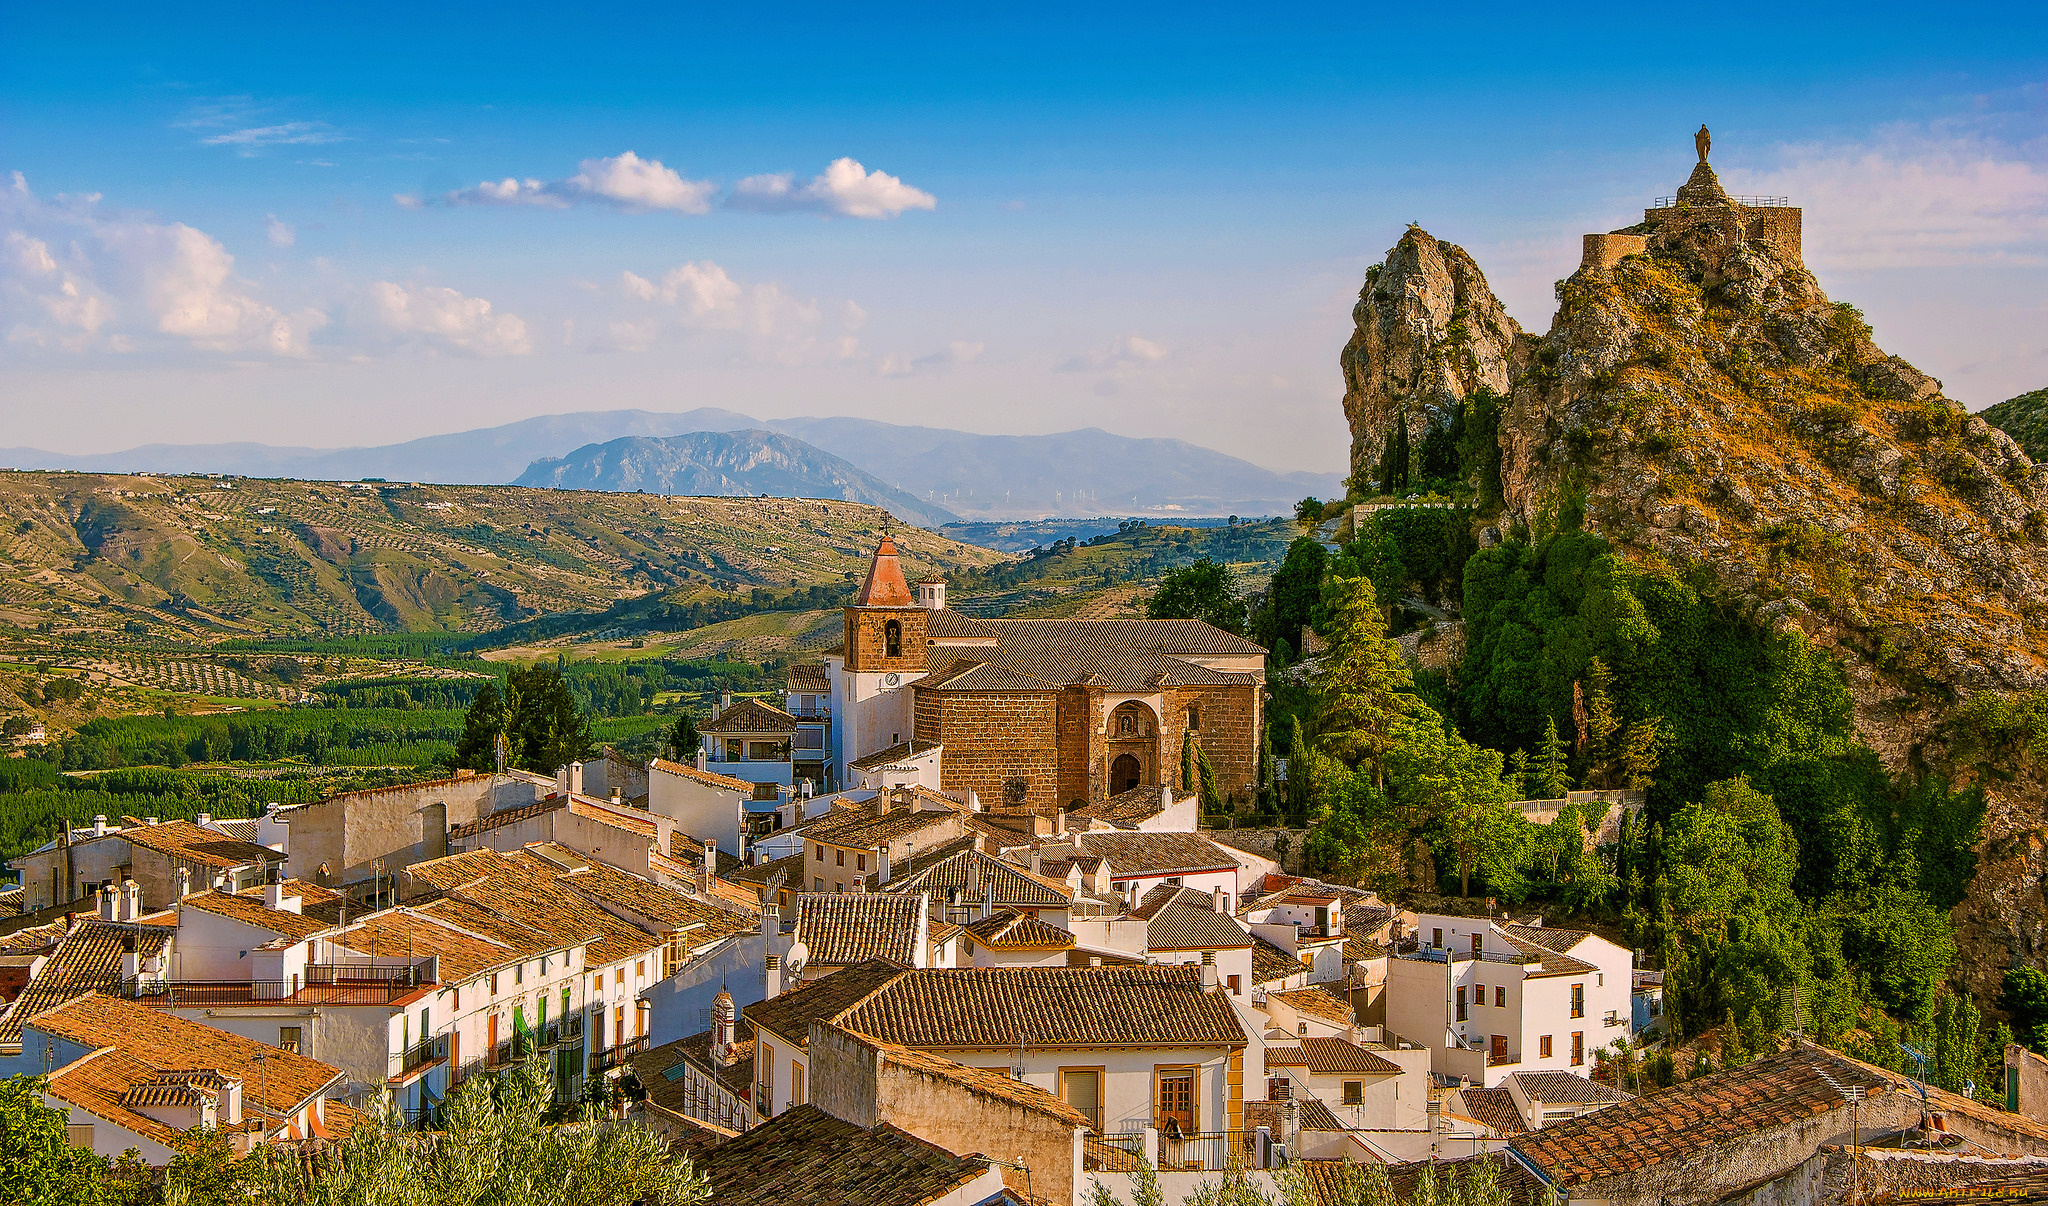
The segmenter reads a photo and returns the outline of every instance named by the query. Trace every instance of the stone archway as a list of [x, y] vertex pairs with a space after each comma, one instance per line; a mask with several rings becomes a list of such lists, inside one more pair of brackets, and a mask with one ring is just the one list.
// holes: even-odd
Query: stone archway
[[1135, 755], [1124, 753], [1116, 756], [1111, 764], [1109, 793], [1115, 795], [1132, 790], [1143, 784], [1143, 767], [1141, 762]]
[[1146, 703], [1136, 700], [1127, 700], [1111, 711], [1106, 724], [1104, 759], [1106, 794], [1113, 795], [1160, 782], [1160, 724], [1157, 714]]

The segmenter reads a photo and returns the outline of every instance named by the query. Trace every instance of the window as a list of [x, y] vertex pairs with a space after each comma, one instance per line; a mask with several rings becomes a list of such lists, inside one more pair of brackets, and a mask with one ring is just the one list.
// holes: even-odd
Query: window
[[1540, 1059], [1550, 1059], [1553, 1055], [1553, 1035], [1542, 1035], [1539, 1040]]
[[1268, 1078], [1267, 1087], [1267, 1100], [1275, 1102], [1289, 1100], [1292, 1095], [1292, 1083], [1290, 1078], [1284, 1076]]
[[602, 972], [592, 977], [590, 987], [590, 991], [593, 996], [601, 993], [603, 981]]
[[844, 867], [844, 850], [836, 850], [836, 865]]
[[489, 977], [489, 991], [492, 996], [498, 995], [499, 987], [499, 977], [497, 973], [492, 973]]
[[1138, 719], [1135, 713], [1124, 712], [1117, 715], [1117, 734], [1121, 737], [1127, 737], [1136, 736], [1138, 732]]
[[1184, 1135], [1196, 1131], [1198, 1100], [1196, 1093], [1196, 1069], [1184, 1066], [1174, 1067], [1155, 1067], [1155, 1126], [1164, 1131], [1170, 1125]]
[[550, 956], [543, 955], [540, 961], [540, 974], [545, 978], [550, 971]]
[[644, 979], [646, 976], [646, 961], [643, 959], [636, 963], [635, 973], [636, 979]]
[[423, 1006], [420, 1011], [419, 1021], [420, 1035], [423, 1042], [427, 1041], [431, 1035], [430, 1018], [430, 1006]]
[[614, 983], [615, 987], [619, 987], [623, 986], [625, 973], [623, 965], [614, 970]]
[[1200, 710], [1198, 706], [1189, 706], [1186, 711], [1186, 728], [1199, 732], [1201, 721]]
[[[760, 1061], [759, 1094], [764, 1107], [764, 1115], [772, 1112], [774, 1093], [773, 1069], [774, 1071], [773, 1052], [772, 1048], [767, 1051], [767, 1057]], [[793, 1100], [785, 1103], [785, 1107], [796, 1104]]]
[[1456, 989], [1455, 1001], [1456, 1021], [1467, 1021], [1468, 1012], [1467, 1007], [1467, 987], [1461, 986]]
[[1342, 1105], [1357, 1106], [1362, 1105], [1362, 1097], [1363, 1081], [1348, 1080], [1343, 1082], [1342, 1095]]
[[1100, 1131], [1102, 1124], [1102, 1092], [1103, 1070], [1099, 1068], [1062, 1068], [1059, 1073], [1059, 1097], [1087, 1117], [1090, 1128]]
[[1238, 974], [1232, 974], [1227, 977], [1228, 988], [1231, 995], [1242, 995], [1240, 982], [1241, 978]]
[[857, 854], [856, 859], [857, 863], [856, 870], [864, 873], [866, 869], [866, 860], [864, 854]]
[[824, 859], [824, 849], [821, 844], [814, 847], [815, 860], [822, 862]]
[[1474, 958], [1480, 957], [1483, 952], [1483, 935], [1479, 932], [1475, 932], [1471, 937], [1471, 952]]
[[280, 1026], [277, 1046], [282, 1050], [295, 1054], [301, 1053], [302, 1035], [302, 1028], [297, 1026]]
[[519, 984], [523, 984], [523, 978], [524, 962], [515, 964], [514, 975], [514, 979], [515, 985]]
[[1506, 1007], [1507, 1003], [1507, 995], [1505, 986], [1496, 986], [1494, 990], [1494, 1005], [1497, 1007]]
[[835, 893], [844, 893], [845, 889], [843, 881], [835, 881], [834, 886]]
[[623, 1045], [627, 1039], [627, 1033], [624, 1019], [626, 1010], [622, 1004], [614, 1008], [614, 1021], [615, 1043]]
[[807, 750], [822, 750], [824, 746], [824, 730], [813, 726], [806, 726], [798, 729], [796, 733], [794, 744], [796, 748]]
[[1574, 1018], [1580, 1018], [1584, 1016], [1584, 987], [1581, 983], [1571, 985], [1570, 1006], [1570, 1016]]
[[1473, 987], [1473, 1005], [1483, 1007], [1486, 1003], [1486, 990], [1484, 986], [1475, 984]]
[[1432, 938], [1431, 945], [1435, 947], [1443, 947], [1443, 930], [1435, 927], [1432, 931]]
[[1580, 1067], [1584, 1062], [1584, 1039], [1583, 1032], [1573, 1032], [1571, 1036], [1571, 1065]]
[[789, 1104], [793, 1106], [805, 1104], [806, 1100], [805, 1069], [801, 1062], [792, 1059], [790, 1066], [790, 1093]]
[[1604, 972], [1596, 973], [1596, 986], [1604, 987]]
[[900, 622], [891, 619], [885, 624], [884, 633], [885, 657], [892, 658], [902, 657], [902, 634]]
[[748, 761], [786, 761], [788, 748], [785, 743], [774, 741], [748, 741], [746, 745], [746, 756]]
[[824, 882], [821, 877], [814, 877], [814, 892], [823, 893], [825, 889]]
[[561, 989], [561, 1014], [565, 1019], [571, 1011], [571, 990], [566, 986]]

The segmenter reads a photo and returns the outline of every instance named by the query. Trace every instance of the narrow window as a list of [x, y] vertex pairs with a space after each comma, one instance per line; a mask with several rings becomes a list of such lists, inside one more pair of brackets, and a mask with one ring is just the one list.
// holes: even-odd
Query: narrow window
[[1239, 975], [1234, 974], [1227, 977], [1229, 990], [1232, 995], [1241, 995], [1240, 979]]
[[1539, 1040], [1540, 1058], [1545, 1059], [1553, 1058], [1553, 1035], [1542, 1035]]
[[856, 870], [864, 872], [866, 869], [866, 860], [864, 854], [857, 854], [857, 863]]
[[1443, 930], [1435, 927], [1432, 931], [1432, 937], [1431, 946], [1441, 948], [1443, 945]]
[[1494, 1003], [1496, 1007], [1505, 1007], [1507, 1003], [1505, 986], [1496, 986], [1494, 991], [1495, 995]]
[[889, 658], [897, 658], [902, 656], [902, 635], [900, 623], [894, 620], [886, 622], [884, 630], [885, 656]]
[[1578, 1067], [1584, 1063], [1584, 1049], [1583, 1032], [1574, 1032], [1571, 1036], [1571, 1064]]
[[836, 850], [836, 865], [844, 867], [844, 850]]
[[1461, 1021], [1467, 1020], [1467, 987], [1461, 986], [1456, 989], [1455, 1003], [1456, 1009], [1456, 1020]]
[[1580, 1018], [1584, 1016], [1584, 985], [1580, 983], [1571, 985], [1570, 1016], [1574, 1018]]
[[1189, 706], [1186, 711], [1186, 728], [1199, 732], [1201, 721], [1201, 715], [1199, 706]]

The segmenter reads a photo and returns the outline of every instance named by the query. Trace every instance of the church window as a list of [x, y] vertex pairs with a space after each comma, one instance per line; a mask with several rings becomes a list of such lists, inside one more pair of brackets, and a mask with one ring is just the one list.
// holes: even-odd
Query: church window
[[1126, 712], [1117, 716], [1117, 731], [1120, 736], [1136, 736], [1138, 729], [1136, 714]]
[[1200, 731], [1200, 710], [1198, 706], [1189, 706], [1186, 711], [1186, 727], [1191, 730]]
[[896, 658], [902, 656], [902, 635], [901, 624], [897, 621], [891, 620], [884, 625], [885, 657]]

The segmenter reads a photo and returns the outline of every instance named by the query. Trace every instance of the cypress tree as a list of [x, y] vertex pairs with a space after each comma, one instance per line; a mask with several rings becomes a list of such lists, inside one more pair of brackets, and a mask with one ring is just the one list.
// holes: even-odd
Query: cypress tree
[[1554, 718], [1546, 717], [1546, 728], [1534, 762], [1535, 787], [1543, 793], [1542, 798], [1555, 799], [1564, 797], [1570, 788], [1569, 755], [1557, 729]]
[[1389, 430], [1383, 443], [1383, 448], [1379, 463], [1379, 474], [1380, 494], [1393, 495], [1399, 488], [1396, 435], [1393, 430]]
[[1397, 490], [1406, 490], [1409, 484], [1410, 473], [1411, 444], [1405, 408], [1398, 412], [1396, 433], [1395, 454]]

